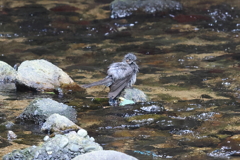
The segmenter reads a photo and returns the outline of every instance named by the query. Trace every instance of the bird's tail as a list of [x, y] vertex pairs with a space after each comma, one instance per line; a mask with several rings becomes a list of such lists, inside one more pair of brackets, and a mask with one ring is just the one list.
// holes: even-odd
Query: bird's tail
[[93, 86], [102, 85], [110, 86], [112, 83], [112, 79], [110, 78], [105, 78], [105, 79], [95, 82], [88, 84], [82, 85], [83, 88], [88, 88]]

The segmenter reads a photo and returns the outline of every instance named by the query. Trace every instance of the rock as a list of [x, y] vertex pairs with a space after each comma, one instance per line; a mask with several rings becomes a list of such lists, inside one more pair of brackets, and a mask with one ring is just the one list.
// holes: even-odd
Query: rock
[[28, 121], [33, 122], [36, 124], [42, 125], [51, 114], [57, 113], [60, 115], [64, 116], [71, 120], [71, 121], [76, 122], [76, 113], [75, 109], [70, 106], [60, 103], [49, 98], [40, 98], [32, 101], [26, 108], [17, 118], [18, 121]]
[[147, 97], [144, 92], [138, 89], [134, 88], [127, 88], [123, 90], [120, 96], [121, 97], [125, 98], [125, 99], [134, 101], [135, 102], [146, 102], [148, 98]]
[[96, 151], [81, 155], [78, 156], [73, 159], [74, 160], [137, 160], [137, 158], [131, 156], [124, 153], [119, 152], [111, 150], [102, 150], [100, 151]]
[[[229, 27], [229, 24], [233, 22], [235, 18], [238, 18], [238, 11], [237, 13], [235, 8], [230, 5], [226, 3], [222, 3], [218, 5], [212, 5], [207, 11], [208, 15], [210, 16], [212, 20], [210, 22], [208, 21], [206, 22], [210, 28], [214, 28], [216, 30], [226, 31], [230, 29], [233, 33], [234, 32], [238, 31], [238, 28], [236, 29], [231, 30], [231, 27]], [[236, 26], [239, 23], [235, 23]]]
[[13, 82], [17, 79], [16, 78], [17, 73], [15, 69], [6, 63], [2, 61], [0, 61], [0, 82]]
[[64, 84], [65, 88], [67, 86], [75, 85], [74, 81], [61, 69], [49, 62], [41, 59], [42, 60], [29, 60], [22, 62], [18, 69], [17, 75], [16, 79], [17, 79], [16, 84], [18, 89], [21, 90], [26, 88], [33, 89], [39, 91], [52, 91], [62, 87]]
[[111, 4], [110, 9], [111, 7], [111, 18], [123, 18], [131, 15], [136, 13], [153, 14], [154, 14], [158, 12], [164, 12], [174, 10], [182, 10], [182, 4], [176, 1], [170, 0], [114, 0]]
[[82, 128], [78, 126], [74, 123], [64, 116], [62, 116], [58, 114], [55, 113], [55, 114], [50, 115], [46, 120], [46, 121], [43, 125], [41, 129], [42, 131], [55, 132], [70, 130], [78, 130]]
[[8, 130], [7, 138], [8, 136], [8, 140], [16, 139], [17, 137], [17, 136], [14, 132], [10, 130], [9, 132]]
[[79, 129], [81, 130], [77, 130], [79, 131], [77, 132], [80, 137], [84, 137], [88, 135], [87, 131], [83, 129]]
[[[11, 153], [8, 154], [3, 157], [3, 160], [18, 159], [30, 159], [34, 160], [41, 159], [60, 159], [69, 160], [79, 155], [90, 152], [102, 150], [102, 147], [98, 144], [97, 143], [92, 141], [92, 140], [93, 139], [88, 136], [84, 137], [81, 137], [74, 131], [71, 132], [64, 135], [59, 135], [59, 134], [52, 138], [50, 138], [39, 146], [32, 146], [28, 148], [26, 148], [22, 150], [16, 150]], [[87, 149], [91, 147], [91, 150]]]
[[222, 142], [217, 145], [219, 147], [221, 147], [216, 150], [215, 150], [208, 154], [208, 155], [217, 159], [230, 159], [230, 156], [239, 156], [240, 154], [240, 145], [239, 147], [240, 139], [240, 134], [236, 134], [221, 141]]
[[162, 106], [152, 105], [150, 106], [144, 106], [140, 108], [142, 111], [153, 113], [159, 113], [165, 111], [165, 108]]
[[5, 126], [7, 130], [8, 129], [11, 129], [15, 124], [14, 123], [10, 121], [6, 121], [6, 122], [0, 124], [0, 126]]

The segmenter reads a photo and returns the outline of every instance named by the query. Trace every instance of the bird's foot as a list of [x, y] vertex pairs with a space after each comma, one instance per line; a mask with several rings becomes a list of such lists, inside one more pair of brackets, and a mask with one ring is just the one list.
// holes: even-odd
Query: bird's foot
[[109, 104], [110, 106], [114, 106], [114, 107], [118, 106], [118, 100], [116, 99], [109, 98]]

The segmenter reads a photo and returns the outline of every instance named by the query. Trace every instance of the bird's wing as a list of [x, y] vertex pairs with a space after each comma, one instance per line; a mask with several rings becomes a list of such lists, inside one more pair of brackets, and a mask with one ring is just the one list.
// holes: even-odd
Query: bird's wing
[[130, 65], [124, 62], [116, 62], [118, 63], [114, 63], [110, 65], [108, 71], [107, 70], [108, 76], [110, 76], [115, 80], [122, 79], [132, 74], [133, 74], [133, 70], [130, 66]]

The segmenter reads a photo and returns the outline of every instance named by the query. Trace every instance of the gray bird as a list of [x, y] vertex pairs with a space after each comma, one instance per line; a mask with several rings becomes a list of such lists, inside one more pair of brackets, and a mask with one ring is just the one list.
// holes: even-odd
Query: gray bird
[[130, 53], [126, 54], [121, 62], [112, 63], [109, 67], [107, 72], [107, 76], [102, 80], [92, 83], [83, 85], [82, 87], [84, 88], [88, 88], [94, 86], [100, 85], [104, 85], [110, 87], [110, 90], [108, 94], [109, 102], [110, 105], [115, 105], [116, 101], [115, 98], [120, 94], [123, 89], [127, 87], [131, 87], [136, 81], [136, 76], [139, 68], [135, 61], [137, 60], [137, 58], [134, 54]]

